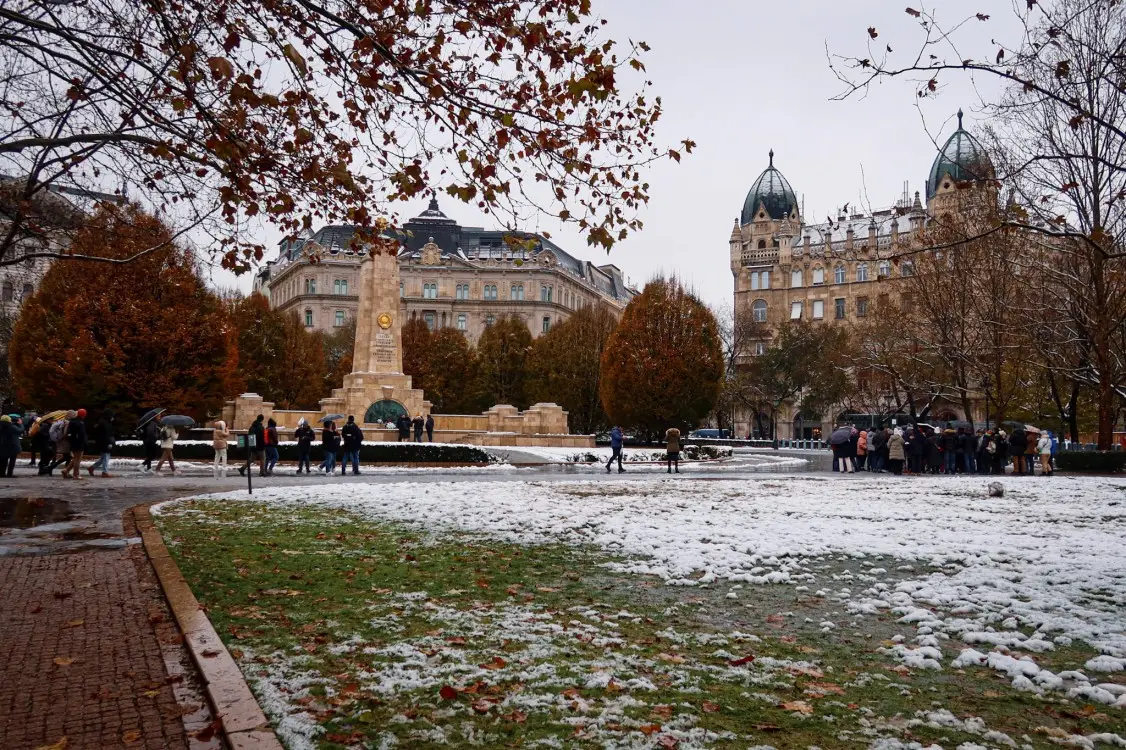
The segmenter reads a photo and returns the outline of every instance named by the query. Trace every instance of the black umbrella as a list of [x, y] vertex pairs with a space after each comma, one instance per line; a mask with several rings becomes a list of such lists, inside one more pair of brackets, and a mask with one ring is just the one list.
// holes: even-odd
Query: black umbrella
[[1016, 428], [1025, 428], [1025, 423], [1018, 421], [1013, 420], [1009, 420], [1002, 423], [1005, 426]]
[[159, 422], [163, 425], [177, 427], [191, 427], [195, 425], [195, 420], [189, 416], [181, 415], [170, 415], [161, 418]]
[[851, 438], [851, 427], [847, 426], [842, 426], [833, 431], [830, 437], [830, 445], [838, 445], [850, 442]]
[[971, 426], [970, 422], [963, 420], [954, 420], [949, 422], [948, 421], [948, 426], [956, 429], [963, 428], [970, 428]]
[[321, 422], [336, 421], [344, 420], [346, 418], [345, 415], [339, 414], [330, 414], [325, 416], [320, 419]]
[[137, 426], [137, 430], [143, 427], [148, 423], [168, 410], [161, 408], [154, 408], [145, 413], [140, 420]]

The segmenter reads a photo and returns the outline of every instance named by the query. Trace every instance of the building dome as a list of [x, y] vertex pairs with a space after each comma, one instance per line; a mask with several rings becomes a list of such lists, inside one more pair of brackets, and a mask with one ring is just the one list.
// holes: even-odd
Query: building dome
[[740, 222], [743, 226], [756, 220], [761, 205], [770, 219], [779, 220], [788, 215], [797, 207], [796, 195], [786, 178], [773, 165], [773, 151], [770, 151], [770, 165], [758, 178], [751, 187], [744, 202]]
[[940, 150], [931, 167], [927, 183], [927, 196], [928, 200], [934, 197], [943, 178], [948, 175], [956, 182], [979, 181], [994, 178], [992, 165], [984, 148], [979, 141], [962, 127], [963, 112], [958, 110], [958, 127]]

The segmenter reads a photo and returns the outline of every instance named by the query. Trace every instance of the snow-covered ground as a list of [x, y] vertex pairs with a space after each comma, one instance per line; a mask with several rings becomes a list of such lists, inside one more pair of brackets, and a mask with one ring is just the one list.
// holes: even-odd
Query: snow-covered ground
[[[599, 461], [606, 464], [613, 452], [610, 447], [588, 448], [577, 448], [522, 446], [512, 449], [527, 454], [537, 456], [548, 462], [561, 463], [582, 463]], [[650, 448], [625, 448], [623, 452], [623, 462], [660, 462], [666, 460], [667, 453], [664, 449]], [[709, 452], [715, 452], [720, 459], [731, 458], [733, 449], [726, 447], [709, 448]], [[681, 454], [682, 463], [687, 462], [686, 453]]]
[[[614, 567], [627, 572], [658, 576], [672, 586], [794, 585], [846, 606], [858, 628], [869, 614], [892, 614], [916, 634], [887, 650], [913, 669], [948, 669], [980, 664], [1006, 674], [1015, 687], [1037, 693], [1060, 692], [1088, 701], [1126, 708], [1126, 689], [1099, 677], [1126, 667], [1126, 481], [1101, 478], [1006, 478], [1004, 498], [987, 498], [985, 478], [832, 478], [783, 476], [759, 481], [626, 480], [531, 482], [431, 483], [389, 494], [381, 487], [356, 484], [336, 485], [330, 495], [310, 488], [263, 489], [253, 500], [341, 508], [370, 518], [415, 524], [424, 529], [466, 531], [529, 545], [546, 541], [598, 546], [628, 560]], [[1035, 655], [1075, 642], [1084, 641], [1102, 654], [1056, 673], [1038, 667]], [[839, 581], [817, 575], [814, 564], [837, 558], [871, 561], [864, 574]]]

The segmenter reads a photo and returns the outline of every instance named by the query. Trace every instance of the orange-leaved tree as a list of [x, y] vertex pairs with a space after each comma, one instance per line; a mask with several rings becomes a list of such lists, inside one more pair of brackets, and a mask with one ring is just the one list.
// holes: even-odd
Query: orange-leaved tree
[[606, 428], [608, 418], [601, 404], [600, 392], [602, 356], [608, 341], [617, 324], [614, 316], [605, 306], [590, 306], [577, 311], [568, 319], [537, 339], [533, 345], [528, 364], [528, 395], [532, 402], [555, 402], [568, 412], [569, 426], [572, 431], [589, 434]]
[[527, 359], [532, 346], [532, 337], [527, 323], [517, 316], [504, 316], [486, 327], [477, 344], [477, 394], [478, 406], [483, 409], [498, 404], [508, 404], [523, 409], [529, 405], [525, 387]]
[[316, 409], [318, 400], [328, 395], [324, 390], [326, 362], [321, 337], [305, 328], [295, 313], [272, 309], [269, 302], [263, 295], [256, 293], [234, 304], [232, 324], [238, 328], [239, 354], [248, 389], [275, 403], [278, 409]]
[[241, 389], [236, 340], [220, 300], [204, 285], [191, 252], [172, 244], [170, 229], [135, 205], [102, 205], [74, 239], [74, 252], [114, 258], [127, 257], [144, 248], [161, 245], [160, 249], [122, 266], [80, 260], [52, 265], [35, 294], [24, 303], [12, 336], [10, 363], [17, 393], [24, 404], [42, 410], [59, 408], [114, 409], [127, 425], [129, 416], [156, 405], [203, 420], [218, 411], [224, 399]]
[[602, 358], [601, 397], [603, 406], [612, 421], [649, 439], [658, 438], [668, 427], [687, 428], [694, 426], [715, 407], [724, 373], [723, 356], [718, 324], [712, 312], [676, 279], [659, 278], [649, 282], [641, 293], [629, 303], [618, 326], [610, 337]]

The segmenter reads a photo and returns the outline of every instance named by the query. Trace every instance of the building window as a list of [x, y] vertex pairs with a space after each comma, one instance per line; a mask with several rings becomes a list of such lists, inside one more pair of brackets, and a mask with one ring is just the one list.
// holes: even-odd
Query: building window
[[523, 284], [513, 284], [510, 288], [510, 300], [524, 300], [524, 289]]
[[456, 299], [463, 300], [469, 299], [469, 284], [457, 284], [455, 291], [455, 295]]
[[839, 265], [834, 268], [835, 284], [844, 284], [846, 280], [846, 270], [843, 265]]
[[796, 269], [791, 272], [791, 288], [799, 288], [803, 286], [803, 274], [800, 269]]
[[856, 272], [856, 280], [859, 282], [864, 282], [869, 280], [868, 263], [860, 263]]
[[846, 300], [843, 298], [837, 298], [835, 301], [835, 319], [842, 320], [846, 318], [846, 306], [845, 308]]
[[551, 324], [550, 317], [545, 316], [542, 320], [542, 332], [545, 333], [549, 332]]
[[751, 290], [759, 290], [759, 275], [756, 271], [751, 274]]
[[755, 300], [752, 306], [752, 318], [755, 323], [765, 323], [767, 320], [767, 314], [768, 308], [766, 300]]
[[25, 283], [23, 286], [22, 295], [22, 299], [26, 300], [33, 295], [33, 285], [29, 283]]
[[764, 271], [759, 275], [761, 276], [760, 287], [765, 290], [770, 288], [770, 271]]
[[399, 290], [401, 299], [404, 295], [404, 284], [401, 280], [400, 284], [400, 288]]
[[803, 303], [800, 301], [795, 301], [791, 303], [790, 320], [799, 320], [802, 316]]
[[824, 280], [825, 276], [824, 269], [820, 267], [816, 267], [813, 269], [812, 280], [812, 284], [815, 286], [824, 284]]
[[891, 267], [890, 262], [886, 261], [880, 261], [878, 268], [878, 275], [881, 277], [889, 277], [891, 273]]
[[423, 314], [423, 318], [426, 325], [430, 330], [434, 330], [436, 326], [436, 316], [434, 312], [426, 312]]
[[335, 311], [334, 324], [337, 327], [341, 327], [345, 325], [346, 318], [345, 313], [342, 309]]
[[12, 283], [8, 281], [4, 281], [2, 289], [2, 298], [4, 302], [10, 302], [14, 301], [14, 287]]
[[436, 299], [438, 287], [437, 283], [425, 283], [423, 286], [423, 297], [427, 299]]
[[348, 284], [347, 280], [337, 279], [334, 282], [334, 295], [348, 295]]
[[304, 283], [305, 289], [305, 294], [311, 295], [316, 293], [316, 280], [313, 278], [306, 278]]
[[765, 355], [767, 348], [766, 342], [756, 342], [754, 346], [754, 356], [761, 356]]
[[495, 315], [487, 315], [485, 319], [485, 326], [492, 326], [496, 321]]
[[905, 260], [900, 265], [900, 272], [902, 277], [908, 277], [913, 275], [913, 261]]
[[541, 288], [541, 301], [550, 303], [552, 302], [553, 290], [553, 286], [543, 285]]
[[760, 249], [765, 249], [766, 247], [766, 242], [763, 238], [758, 241], [757, 248]]
[[857, 308], [856, 313], [858, 317], [866, 317], [868, 312], [868, 297], [861, 297], [857, 299]]
[[456, 323], [457, 330], [462, 331], [467, 331], [467, 315], [463, 313], [457, 314]]
[[497, 285], [486, 285], [483, 291], [485, 300], [497, 300]]
[[312, 310], [306, 309], [304, 312], [304, 319], [306, 327], [312, 327], [314, 324], [313, 314]]
[[814, 300], [812, 307], [812, 319], [824, 319], [824, 300]]

